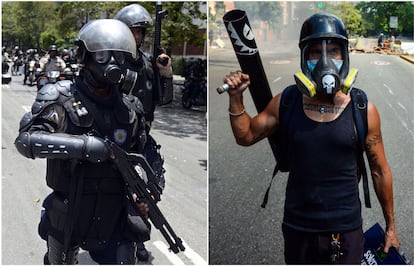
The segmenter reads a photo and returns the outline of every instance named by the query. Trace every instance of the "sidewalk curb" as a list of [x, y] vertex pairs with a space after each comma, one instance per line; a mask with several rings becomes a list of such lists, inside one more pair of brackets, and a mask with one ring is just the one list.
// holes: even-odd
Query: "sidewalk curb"
[[410, 62], [410, 63], [414, 64], [414, 58], [411, 57], [406, 55], [400, 55], [401, 58], [405, 60]]

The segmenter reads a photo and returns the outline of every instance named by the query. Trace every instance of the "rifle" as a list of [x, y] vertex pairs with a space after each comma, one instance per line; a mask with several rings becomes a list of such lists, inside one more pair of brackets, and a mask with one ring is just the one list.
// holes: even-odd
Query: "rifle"
[[[149, 218], [154, 225], [161, 233], [170, 246], [169, 249], [176, 253], [180, 251], [184, 251], [185, 249], [180, 238], [176, 234], [156, 204], [160, 200], [160, 196], [162, 192], [161, 188], [159, 187], [153, 170], [143, 155], [132, 153], [128, 153], [121, 148], [116, 143], [106, 140], [109, 144], [114, 156], [113, 162], [119, 170], [127, 188], [129, 194], [128, 196], [133, 202], [133, 196], [135, 193], [139, 200], [142, 200], [148, 204], [149, 208], [149, 212], [148, 214]], [[136, 165], [141, 166], [145, 173], [139, 172], [135, 169]]]
[[[169, 11], [165, 10], [162, 10], [162, 5], [161, 1], [157, 1], [156, 6], [156, 11], [155, 26], [154, 33], [153, 56], [154, 63], [155, 65], [158, 56], [164, 52], [161, 46], [161, 35], [162, 19], [167, 17]], [[163, 105], [171, 102], [170, 97], [164, 95], [164, 90], [162, 85], [159, 71], [157, 67], [154, 67], [157, 91], [155, 91], [156, 97], [159, 101], [159, 105]], [[158, 62], [165, 66], [168, 64], [168, 59], [167, 58]]]

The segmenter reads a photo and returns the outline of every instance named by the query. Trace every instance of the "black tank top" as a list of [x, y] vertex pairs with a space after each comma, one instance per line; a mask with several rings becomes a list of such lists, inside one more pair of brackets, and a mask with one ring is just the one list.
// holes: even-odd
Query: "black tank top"
[[307, 117], [302, 109], [302, 96], [293, 111], [288, 129], [289, 166], [290, 170], [286, 193], [284, 220], [286, 225], [298, 230], [310, 232], [343, 232], [356, 229], [362, 225], [361, 210], [359, 198], [357, 174], [357, 154], [358, 146], [352, 111], [352, 103], [348, 104], [338, 118], [330, 122], [317, 122]]

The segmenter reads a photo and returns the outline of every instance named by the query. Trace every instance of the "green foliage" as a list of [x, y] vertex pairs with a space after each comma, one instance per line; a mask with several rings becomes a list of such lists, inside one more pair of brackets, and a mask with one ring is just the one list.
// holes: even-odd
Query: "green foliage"
[[35, 47], [39, 48], [41, 44], [41, 33], [45, 31], [49, 28], [51, 28], [51, 22], [55, 22], [55, 12], [58, 5], [54, 2], [8, 2], [6, 3], [2, 3], [2, 14], [3, 24], [2, 28], [3, 42], [18, 45], [22, 47], [31, 48]]
[[172, 63], [173, 73], [176, 75], [182, 75], [183, 70], [185, 63], [185, 61], [183, 57], [181, 56], [172, 56]]
[[[95, 2], [83, 1], [46, 2], [40, 1], [24, 2], [16, 1], [14, 2], [2, 2], [2, 38], [3, 46], [13, 47], [15, 45], [20, 45], [23, 49], [34, 48], [38, 48], [47, 49], [51, 42], [55, 42], [61, 48], [72, 46], [74, 40], [80, 28], [90, 20], [102, 18], [111, 18], [122, 8], [132, 2], [108, 1]], [[162, 45], [166, 48], [170, 48], [176, 45], [179, 45], [186, 41], [191, 44], [200, 46], [204, 45], [206, 38], [205, 34], [199, 34], [198, 30], [201, 25], [193, 25], [194, 20], [201, 21], [206, 28], [206, 14], [199, 10], [202, 5], [206, 6], [206, 2], [163, 2], [163, 9], [168, 10], [168, 17], [162, 21]], [[145, 1], [140, 3], [152, 16], [155, 22], [155, 2], [149, 2]], [[150, 27], [147, 32], [147, 46], [152, 46], [153, 27]]]
[[56, 35], [53, 30], [45, 30], [47, 31], [43, 31], [40, 35], [40, 40], [41, 46], [44, 51], [47, 51], [49, 46], [55, 44], [56, 44], [56, 39], [57, 41]]
[[361, 13], [355, 6], [352, 2], [339, 2], [338, 4], [332, 5], [327, 5], [327, 11], [340, 17], [346, 26], [349, 32], [349, 36], [365, 34], [366, 30], [363, 22]]
[[398, 27], [396, 33], [405, 35], [409, 36], [413, 36], [414, 10], [414, 2], [385, 2], [379, 1], [377, 2], [360, 2], [355, 6], [361, 11], [362, 17], [366, 22], [365, 24], [369, 33], [372, 34], [378, 34], [381, 32], [388, 33], [392, 32], [389, 26], [389, 20], [391, 16], [398, 16]]
[[376, 35], [382, 32], [387, 33], [391, 33], [392, 30], [389, 26], [389, 21], [391, 16], [398, 16], [398, 28], [396, 33], [411, 36], [413, 35], [414, 11], [414, 2], [387, 2], [383, 1], [369, 2], [349, 2], [341, 1], [339, 2], [324, 2], [326, 11], [335, 14], [343, 20], [349, 31], [350, 35]]

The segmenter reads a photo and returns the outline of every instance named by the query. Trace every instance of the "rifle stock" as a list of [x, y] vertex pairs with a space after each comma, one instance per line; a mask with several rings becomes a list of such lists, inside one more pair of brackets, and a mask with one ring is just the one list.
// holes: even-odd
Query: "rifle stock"
[[[169, 245], [169, 249], [175, 253], [186, 250], [181, 239], [177, 236], [157, 205], [157, 202], [160, 201], [160, 196], [162, 192], [161, 188], [158, 186], [154, 172], [144, 156], [140, 154], [128, 153], [118, 146], [118, 145], [110, 141], [110, 147], [114, 155], [113, 162], [119, 170], [128, 190], [129, 197], [132, 201], [132, 195], [135, 194], [139, 200], [142, 200], [148, 204], [149, 210], [148, 216], [155, 228], [159, 230]], [[142, 173], [138, 173], [134, 166], [140, 165], [145, 172], [146, 176]]]

